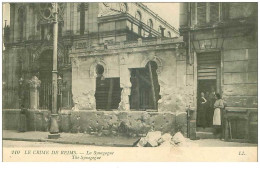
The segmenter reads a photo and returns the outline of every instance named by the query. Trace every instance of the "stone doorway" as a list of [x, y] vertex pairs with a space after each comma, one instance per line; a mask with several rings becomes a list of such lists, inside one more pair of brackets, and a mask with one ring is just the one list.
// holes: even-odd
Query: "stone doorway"
[[[215, 97], [215, 93], [221, 93], [221, 70], [220, 65], [221, 63], [220, 52], [208, 52], [206, 53], [199, 53], [197, 56], [198, 67], [197, 68], [197, 116], [196, 120], [197, 132], [197, 136], [201, 138], [216, 138], [215, 134], [215, 130], [212, 125], [213, 121], [214, 109]], [[206, 103], [202, 102], [206, 101]]]

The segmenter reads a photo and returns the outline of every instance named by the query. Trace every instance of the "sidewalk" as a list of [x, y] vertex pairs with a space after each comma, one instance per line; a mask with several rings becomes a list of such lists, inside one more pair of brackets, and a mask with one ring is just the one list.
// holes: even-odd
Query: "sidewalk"
[[134, 142], [139, 138], [131, 138], [119, 136], [112, 136], [114, 137], [108, 136], [98, 136], [81, 133], [60, 133], [61, 138], [57, 139], [48, 139], [48, 136], [49, 132], [33, 131], [24, 132], [20, 132], [12, 130], [3, 130], [3, 140], [23, 141], [44, 142], [50, 142], [66, 144], [74, 144], [89, 145], [102, 146], [123, 147], [132, 147]]
[[[48, 139], [48, 136], [49, 132], [42, 132], [38, 131], [34, 132], [35, 131], [21, 132], [23, 133], [13, 130], [3, 130], [3, 140], [20, 141], [44, 142], [48, 142], [64, 144], [81, 145], [90, 145], [101, 146], [124, 147], [132, 147], [134, 142], [136, 142], [139, 138], [140, 137], [131, 138], [119, 136], [98, 136], [81, 133], [60, 133], [61, 137], [58, 139]], [[222, 141], [218, 139], [208, 139], [194, 140], [190, 140], [188, 139], [187, 141], [190, 146], [203, 147], [256, 147], [259, 145], [250, 143], [230, 142]]]

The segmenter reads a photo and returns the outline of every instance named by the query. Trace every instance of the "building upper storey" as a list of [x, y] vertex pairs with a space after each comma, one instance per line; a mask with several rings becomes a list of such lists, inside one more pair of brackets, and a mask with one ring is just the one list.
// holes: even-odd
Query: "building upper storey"
[[180, 3], [180, 31], [188, 27], [194, 29], [198, 29], [212, 27], [218, 27], [218, 25], [223, 25], [224, 22], [226, 26], [227, 25], [231, 25], [237, 21], [245, 21], [250, 22], [250, 19], [254, 19], [251, 21], [255, 23], [254, 18], [257, 18], [257, 3], [225, 2], [199, 2], [195, 3]]
[[[84, 2], [86, 3], [75, 2], [77, 3], [59, 3], [58, 13], [59, 27], [59, 38], [72, 38], [70, 37], [92, 39], [92, 43], [105, 43], [135, 40], [139, 38], [159, 37], [175, 37], [179, 36], [179, 32], [172, 26], [142, 3], [104, 3], [98, 2], [90, 3]], [[10, 43], [17, 43], [21, 42], [48, 39], [52, 37], [53, 28], [52, 21], [53, 23], [54, 12], [52, 7], [52, 3], [10, 3], [10, 27], [6, 28], [9, 32], [6, 32], [5, 42]]]

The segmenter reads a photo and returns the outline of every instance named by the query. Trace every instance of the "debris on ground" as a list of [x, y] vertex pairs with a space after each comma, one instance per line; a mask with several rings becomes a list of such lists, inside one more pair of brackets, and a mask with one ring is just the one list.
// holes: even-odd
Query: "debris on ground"
[[148, 132], [146, 136], [139, 139], [134, 143], [134, 146], [141, 147], [162, 147], [181, 146], [188, 146], [188, 145], [187, 141], [190, 139], [187, 139], [183, 136], [181, 132], [177, 132], [174, 136], [170, 135], [172, 134], [166, 133], [162, 135], [160, 131], [154, 131], [152, 132]]
[[176, 145], [185, 143], [185, 139], [186, 140], [182, 134], [181, 132], [177, 132], [172, 138], [171, 140], [175, 143], [173, 144], [177, 144]]

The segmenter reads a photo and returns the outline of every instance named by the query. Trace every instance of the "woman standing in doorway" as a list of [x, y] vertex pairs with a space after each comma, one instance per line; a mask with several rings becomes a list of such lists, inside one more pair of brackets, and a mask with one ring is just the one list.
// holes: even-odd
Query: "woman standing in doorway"
[[200, 126], [204, 128], [206, 127], [206, 117], [207, 103], [206, 105], [207, 101], [203, 92], [201, 92], [201, 96], [199, 102], [199, 111], [198, 115], [199, 121], [198, 121]]
[[214, 107], [213, 123], [213, 127], [214, 125], [217, 129], [217, 133], [219, 134], [221, 133], [220, 129], [221, 131], [221, 124], [222, 126], [221, 121], [222, 121], [221, 117], [222, 109], [224, 109], [224, 103], [219, 93], [216, 93], [215, 96], [216, 102], [215, 100]]

